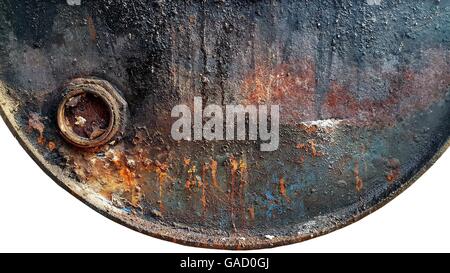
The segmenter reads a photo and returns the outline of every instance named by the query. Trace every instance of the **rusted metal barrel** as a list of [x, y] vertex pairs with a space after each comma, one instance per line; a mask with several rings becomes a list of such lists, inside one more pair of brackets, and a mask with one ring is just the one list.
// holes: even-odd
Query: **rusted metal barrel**
[[[380, 207], [409, 186], [450, 144], [450, 1], [331, 0], [311, 1], [225, 1], [25, 0], [21, 1], [5, 0], [0, 2], [0, 103], [3, 117], [26, 150], [57, 183], [101, 213], [131, 228], [156, 237], [194, 246], [234, 249], [254, 249], [298, 242], [324, 234], [353, 222]], [[245, 123], [240, 128], [234, 118], [221, 122], [230, 106], [240, 106], [247, 110], [258, 109], [257, 118], [244, 110]], [[174, 112], [189, 118], [183, 137], [174, 137], [174, 128], [178, 117]], [[275, 134], [263, 139], [263, 128]], [[264, 107], [280, 111], [265, 113]], [[263, 150], [269, 140], [273, 145]], [[206, 125], [214, 119], [213, 126]]]

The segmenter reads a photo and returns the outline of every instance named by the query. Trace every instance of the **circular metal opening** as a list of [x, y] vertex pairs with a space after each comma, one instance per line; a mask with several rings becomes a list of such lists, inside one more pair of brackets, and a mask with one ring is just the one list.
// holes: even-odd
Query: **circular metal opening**
[[100, 146], [109, 142], [113, 139], [120, 129], [121, 118], [120, 117], [120, 106], [113, 94], [103, 86], [88, 81], [87, 83], [71, 85], [65, 89], [66, 94], [59, 106], [57, 114], [57, 120], [60, 131], [62, 135], [67, 141], [76, 146], [83, 148], [90, 148]]

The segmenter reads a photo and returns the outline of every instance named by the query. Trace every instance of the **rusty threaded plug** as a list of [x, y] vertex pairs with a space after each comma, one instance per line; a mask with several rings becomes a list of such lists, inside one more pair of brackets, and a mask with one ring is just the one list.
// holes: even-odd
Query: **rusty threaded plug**
[[93, 78], [78, 78], [71, 81], [64, 87], [63, 91], [64, 97], [58, 108], [57, 115], [57, 122], [60, 131], [65, 140], [74, 145], [81, 148], [91, 148], [100, 146], [110, 142], [124, 129], [127, 107], [127, 103], [116, 89], [108, 82], [104, 80]]

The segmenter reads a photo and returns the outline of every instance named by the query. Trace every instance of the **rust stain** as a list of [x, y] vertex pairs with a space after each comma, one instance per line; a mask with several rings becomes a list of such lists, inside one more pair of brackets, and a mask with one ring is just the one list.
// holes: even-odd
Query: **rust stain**
[[[162, 186], [165, 180], [169, 178], [167, 174], [168, 165], [165, 163], [153, 162], [143, 150], [138, 149], [132, 153], [125, 154], [124, 147], [120, 146], [113, 147], [106, 147], [103, 149], [81, 150], [73, 150], [65, 146], [61, 146], [59, 150], [68, 160], [67, 164], [70, 165], [80, 181], [89, 185], [95, 191], [99, 193], [119, 207], [124, 207], [129, 205], [138, 209], [142, 196], [141, 185], [146, 184], [142, 179], [145, 175], [152, 172], [157, 174], [157, 179], [160, 187], [160, 196], [164, 195]], [[98, 154], [105, 154], [99, 157]]]
[[[350, 125], [371, 127], [382, 126], [391, 126], [400, 118], [404, 118], [427, 108], [444, 97], [450, 85], [450, 66], [446, 59], [446, 52], [442, 49], [429, 49], [423, 53], [424, 57], [424, 64], [421, 71], [408, 66], [396, 71], [383, 72], [380, 77], [389, 89], [385, 98], [358, 98], [354, 80], [359, 78], [358, 68], [349, 69], [354, 75], [347, 75], [335, 78], [347, 79], [341, 81], [335, 80], [330, 83], [327, 91], [321, 100], [317, 99], [323, 95], [317, 94], [315, 81], [316, 77], [316, 68], [312, 59], [308, 58], [293, 62], [276, 65], [265, 65], [263, 61], [258, 63], [255, 69], [246, 75], [241, 87], [243, 98], [243, 103], [250, 104], [272, 103], [281, 105], [281, 124], [298, 124], [302, 122], [320, 119], [342, 119], [347, 121]], [[315, 127], [303, 128], [306, 132], [311, 134], [315, 133]]]
[[246, 217], [245, 212], [246, 204], [245, 199], [245, 195], [246, 189], [248, 182], [248, 165], [245, 159], [240, 159], [239, 164], [240, 183], [239, 188], [239, 194], [238, 192], [239, 198], [239, 209], [241, 216], [243, 226], [245, 224]]
[[97, 39], [97, 32], [95, 26], [94, 21], [92, 16], [88, 16], [87, 18], [87, 22], [88, 30], [90, 37], [90, 38], [94, 43]]
[[267, 66], [262, 63], [257, 64], [255, 70], [245, 77], [241, 90], [245, 98], [243, 103], [250, 104], [260, 104], [269, 103], [282, 105], [281, 120], [282, 123], [294, 124], [299, 121], [314, 120], [318, 118], [315, 107], [316, 103], [316, 80], [315, 65], [313, 61], [309, 59], [303, 59], [292, 63], [285, 63], [275, 66]]
[[[296, 148], [300, 150], [302, 150], [309, 154], [313, 157], [318, 157], [323, 156], [323, 153], [317, 150], [317, 145], [314, 139], [310, 139], [305, 143], [301, 143], [296, 145]], [[303, 162], [303, 160], [300, 160], [300, 162]]]
[[383, 74], [383, 80], [387, 82], [390, 89], [386, 98], [377, 100], [375, 99], [357, 99], [355, 95], [350, 91], [349, 84], [340, 84], [333, 82], [322, 106], [322, 116], [325, 118], [341, 118], [348, 119], [353, 125], [361, 125], [369, 127], [380, 126], [392, 126], [400, 118], [404, 118], [427, 108], [444, 97], [450, 85], [450, 74], [445, 71], [450, 71], [450, 66], [446, 61], [446, 53], [439, 49], [430, 49], [423, 54], [427, 57], [424, 66], [421, 70], [416, 70], [410, 67], [406, 67], [398, 72], [392, 72]]
[[390, 170], [386, 176], [386, 178], [388, 182], [389, 183], [393, 183], [394, 180], [398, 177], [399, 173], [393, 170]]
[[55, 142], [51, 141], [49, 141], [47, 145], [48, 150], [51, 152], [53, 152], [57, 147]]
[[230, 160], [231, 179], [231, 192], [233, 196], [235, 188], [237, 172], [239, 164], [237, 160], [233, 157], [231, 157]]
[[130, 171], [130, 169], [126, 167], [124, 167], [120, 169], [119, 172], [120, 175], [129, 187], [133, 186], [134, 182], [134, 173]]
[[250, 220], [252, 220], [252, 222], [255, 218], [255, 210], [254, 206], [252, 206], [248, 208], [248, 212]]
[[218, 162], [213, 159], [211, 159], [210, 166], [211, 173], [212, 179], [212, 183], [214, 187], [219, 188], [219, 184], [217, 178], [217, 172]]
[[332, 82], [329, 90], [325, 98], [324, 103], [322, 107], [322, 114], [326, 117], [335, 117], [343, 119], [347, 119], [356, 116], [359, 110], [359, 104], [357, 100], [346, 89], [335, 82]]
[[189, 166], [191, 162], [191, 159], [189, 158], [184, 158], [183, 161], [184, 166]]
[[196, 175], [197, 169], [195, 164], [191, 164], [193, 165], [188, 165], [189, 169], [188, 167], [187, 173], [188, 175], [185, 184], [185, 188], [187, 189], [191, 189], [197, 184], [196, 181], [197, 180]]
[[230, 212], [231, 222], [234, 230], [236, 226], [236, 221], [240, 220], [240, 225], [245, 225], [247, 216], [247, 211], [245, 199], [245, 193], [248, 182], [248, 166], [245, 157], [237, 160], [233, 155], [229, 159], [230, 178], [229, 195]]
[[236, 185], [236, 179], [238, 167], [238, 162], [234, 157], [230, 157], [230, 169], [231, 173], [230, 188], [230, 198], [229, 196], [231, 206], [230, 207], [230, 213], [232, 225], [234, 229], [236, 228], [235, 223], [235, 209], [236, 211], [235, 205]]
[[305, 161], [305, 157], [306, 156], [302, 155], [300, 157], [296, 162], [301, 165], [303, 165]]
[[359, 162], [355, 162], [354, 169], [355, 183], [356, 190], [359, 192], [362, 190], [363, 186], [363, 181], [360, 176], [359, 171]]
[[37, 139], [37, 142], [41, 145], [45, 145], [46, 141], [44, 134], [45, 127], [43, 123], [42, 124], [42, 119], [39, 114], [35, 113], [31, 113], [29, 118], [28, 123], [29, 130], [35, 130], [39, 135]]
[[279, 192], [282, 197], [288, 202], [290, 202], [290, 198], [289, 197], [287, 194], [286, 187], [286, 183], [284, 178], [282, 177], [280, 177], [279, 180]]
[[299, 128], [303, 130], [303, 131], [309, 135], [313, 135], [317, 133], [319, 129], [317, 125], [308, 125], [310, 126], [303, 124], [298, 124]]
[[164, 211], [164, 199], [163, 201], [164, 193], [164, 187], [163, 189], [164, 183], [168, 177], [169, 177], [167, 172], [169, 167], [167, 163], [161, 163], [158, 161], [156, 161], [156, 166], [155, 170], [158, 178], [159, 192], [159, 198], [160, 212], [163, 213]]
[[201, 202], [203, 210], [203, 214], [205, 214], [207, 209], [207, 202], [206, 191], [208, 186], [208, 182], [206, 178], [206, 175], [209, 169], [209, 165], [206, 163], [202, 165], [201, 182], [202, 180], [201, 187]]
[[388, 170], [386, 175], [386, 179], [389, 184], [391, 184], [400, 177], [400, 162], [398, 159], [392, 158], [387, 161], [387, 166]]
[[308, 143], [310, 147], [311, 151], [311, 155], [314, 157], [321, 156], [322, 154], [318, 152], [316, 148], [316, 144], [314, 140], [310, 139], [312, 140], [308, 140]]
[[[317, 109], [324, 118], [341, 118], [356, 125], [372, 126], [378, 123], [384, 125], [390, 124], [399, 115], [406, 115], [425, 108], [441, 98], [443, 91], [450, 83], [450, 76], [445, 73], [437, 73], [442, 69], [430, 64], [421, 71], [405, 69], [397, 74], [385, 76], [390, 80], [391, 92], [384, 98], [377, 101], [357, 98], [347, 83], [332, 82], [320, 105], [316, 103], [315, 83], [310, 79], [315, 77], [315, 68], [311, 61], [302, 61], [296, 64], [282, 65], [272, 68], [264, 68], [260, 65], [252, 76], [248, 77], [244, 85], [243, 99], [247, 102], [259, 102], [278, 103], [284, 107], [284, 123], [295, 122], [308, 136], [307, 140], [295, 146], [298, 150], [298, 161], [301, 165], [308, 157], [317, 158], [324, 155], [318, 142], [314, 137], [323, 128], [316, 125], [302, 125], [297, 123], [302, 120], [317, 119]], [[156, 182], [155, 195], [159, 194], [159, 210], [164, 213], [164, 203], [170, 191], [169, 163], [149, 159], [158, 157], [144, 150], [148, 148], [148, 133], [141, 131], [133, 137], [134, 149], [119, 146], [105, 148], [106, 158], [96, 156], [101, 150], [61, 152], [68, 157], [68, 166], [72, 167], [79, 180], [89, 185], [107, 199], [126, 205], [138, 207], [143, 195], [139, 187], [149, 184], [149, 173], [156, 174]], [[230, 211], [230, 220], [234, 229], [237, 223], [244, 225], [245, 219], [253, 219], [255, 207], [246, 205], [246, 192], [249, 181], [249, 167], [245, 158], [230, 157], [222, 174], [227, 183], [220, 187], [219, 163], [213, 157], [202, 162], [195, 162], [189, 158], [177, 158], [173, 155], [170, 159], [174, 166], [183, 165], [185, 195], [200, 203], [191, 209], [201, 208], [203, 216], [210, 211], [208, 202], [217, 202]], [[30, 129], [39, 133], [38, 142], [45, 144], [44, 133], [45, 128], [38, 114], [31, 114], [28, 124]], [[356, 191], [361, 192], [365, 184], [359, 171], [366, 173], [367, 164], [361, 161], [355, 163], [353, 171]], [[399, 163], [388, 159], [385, 176], [388, 183], [393, 183], [400, 175]], [[339, 159], [332, 171], [340, 176], [345, 164], [351, 164], [351, 156]], [[286, 182], [282, 177], [279, 182], [277, 191], [284, 200], [289, 200]], [[130, 159], [135, 161], [135, 167], [127, 163]], [[432, 59], [444, 67], [447, 65], [438, 60]], [[49, 150], [53, 144], [48, 144]]]
[[131, 193], [131, 198], [130, 202], [132, 206], [136, 207], [137, 206], [139, 201], [135, 194], [135, 188], [137, 184], [135, 180], [135, 173], [131, 171], [127, 165], [126, 164], [126, 159], [124, 153], [114, 155], [111, 159], [111, 161], [115, 166], [118, 171], [119, 177], [125, 184], [126, 189]]

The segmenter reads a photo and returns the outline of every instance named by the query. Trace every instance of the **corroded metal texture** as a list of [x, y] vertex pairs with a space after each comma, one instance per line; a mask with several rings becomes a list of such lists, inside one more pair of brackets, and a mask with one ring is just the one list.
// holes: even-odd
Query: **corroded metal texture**
[[[195, 246], [237, 249], [270, 247], [300, 241], [326, 233], [355, 221], [383, 205], [412, 183], [449, 144], [450, 127], [450, 1], [341, 0], [299, 1], [154, 1], [97, 0], [63, 1], [1, 0], [0, 5], [0, 100], [3, 117], [24, 147], [42, 168], [63, 187], [101, 213], [136, 230], [161, 238]], [[280, 104], [280, 146], [275, 152], [261, 152], [258, 141], [174, 141], [171, 137], [171, 109], [178, 104], [192, 105], [195, 97], [201, 97], [204, 104]], [[105, 144], [83, 149], [71, 144], [58, 127], [58, 109], [71, 83], [96, 79], [110, 86], [124, 111], [119, 111], [121, 127]], [[113, 124], [114, 114], [108, 101], [97, 96], [84, 95], [67, 101], [61, 107], [67, 111], [61, 120], [72, 127], [94, 122], [95, 126], [74, 130], [75, 134], [91, 140], [101, 137]], [[87, 109], [90, 115], [81, 117], [75, 115]]]

